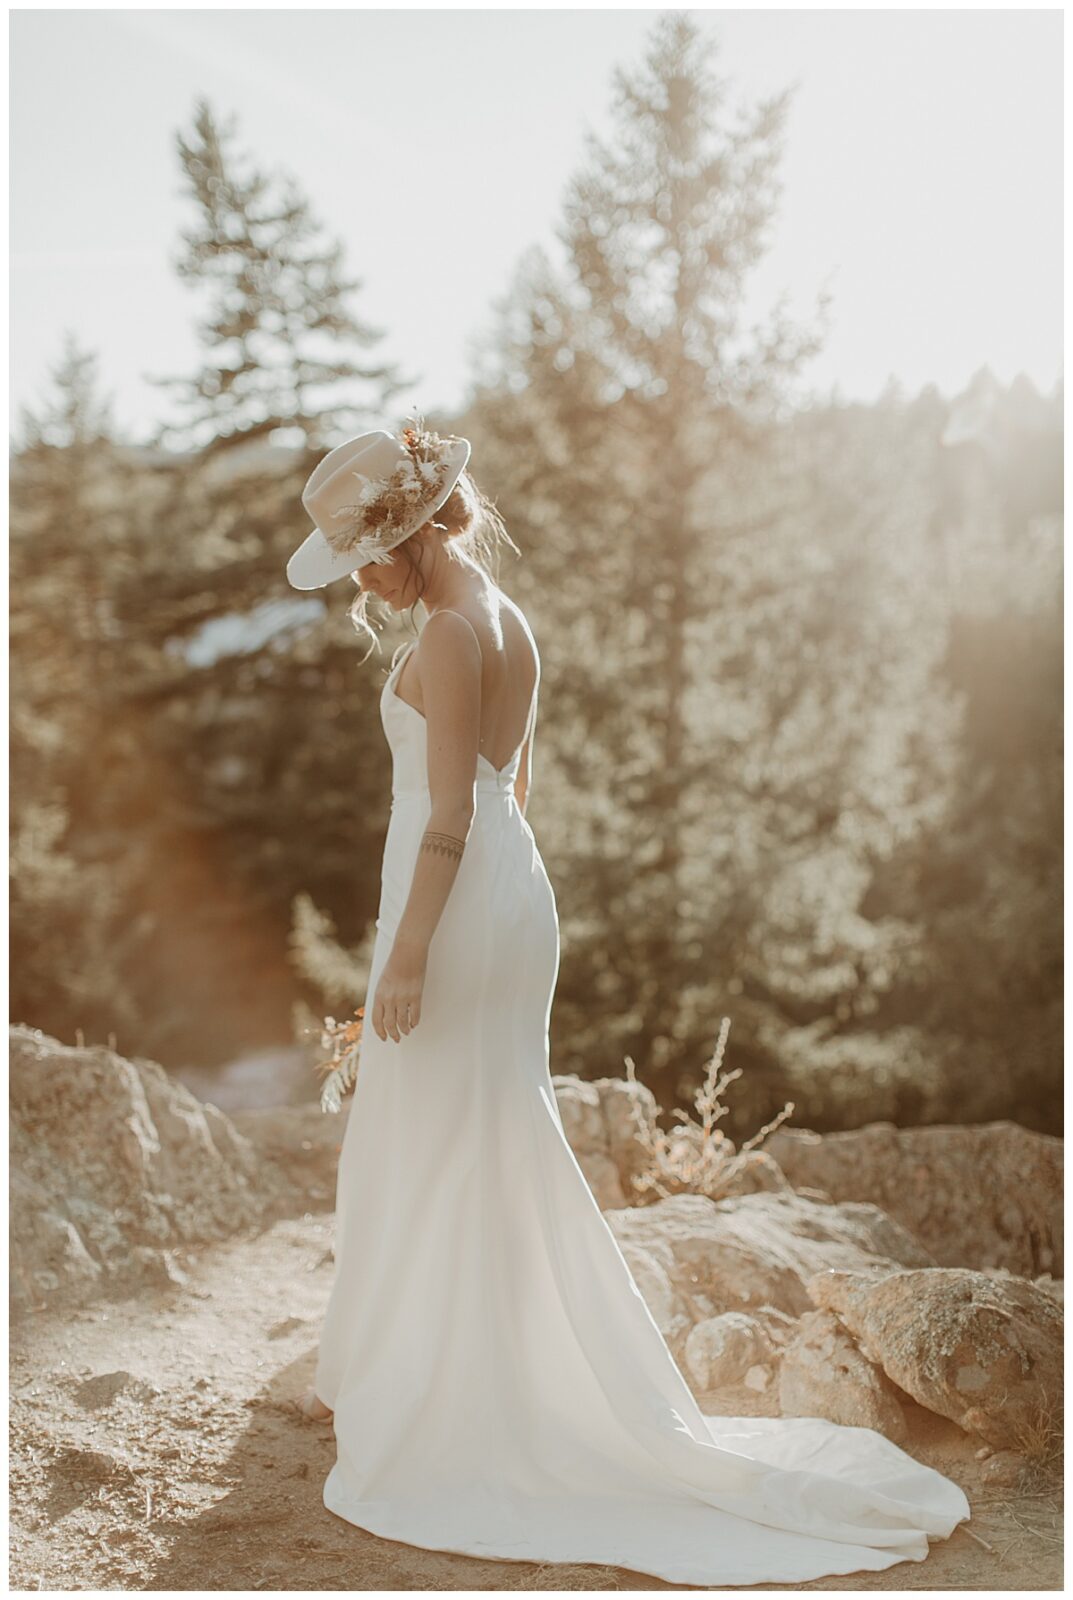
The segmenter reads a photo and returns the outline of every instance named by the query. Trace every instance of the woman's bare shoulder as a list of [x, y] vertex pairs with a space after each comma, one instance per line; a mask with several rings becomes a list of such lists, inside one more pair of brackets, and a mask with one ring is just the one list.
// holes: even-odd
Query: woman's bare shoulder
[[[467, 626], [479, 640], [489, 634], [489, 617], [487, 611], [483, 611], [479, 603], [475, 602], [464, 610], [460, 609], [440, 608], [432, 616], [456, 619], [438, 625], [443, 630], [454, 630], [457, 638], [467, 633]], [[497, 587], [493, 589], [494, 600], [499, 612], [498, 622], [501, 635], [503, 611], [508, 612], [516, 622], [530, 645], [535, 660], [538, 676], [540, 669], [540, 658], [535, 636], [527, 617], [521, 607], [502, 590]], [[433, 618], [429, 617], [425, 624], [426, 629]]]
[[481, 649], [478, 629], [472, 619], [460, 611], [442, 607], [428, 617], [418, 636], [418, 655], [433, 664], [446, 665], [453, 659], [473, 660], [481, 661]]
[[501, 602], [507, 608], [518, 623], [530, 645], [535, 662], [538, 678], [540, 671], [540, 653], [533, 630], [526, 615], [519, 605], [502, 591], [498, 591]]

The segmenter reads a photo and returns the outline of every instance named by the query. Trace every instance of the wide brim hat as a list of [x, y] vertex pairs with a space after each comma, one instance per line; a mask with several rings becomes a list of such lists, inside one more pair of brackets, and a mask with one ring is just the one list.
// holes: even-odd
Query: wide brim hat
[[446, 501], [470, 459], [471, 444], [463, 437], [436, 434], [419, 423], [402, 428], [400, 436], [379, 429], [353, 437], [328, 452], [311, 474], [302, 493], [302, 503], [316, 525], [288, 561], [286, 572], [292, 586], [301, 590], [320, 588], [368, 563], [391, 561], [391, 551], [430, 520]]

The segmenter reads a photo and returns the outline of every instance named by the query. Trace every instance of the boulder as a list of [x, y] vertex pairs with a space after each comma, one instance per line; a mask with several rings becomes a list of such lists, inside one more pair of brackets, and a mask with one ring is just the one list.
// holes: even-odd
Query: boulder
[[843, 1425], [873, 1428], [900, 1445], [908, 1438], [906, 1419], [895, 1388], [881, 1369], [865, 1358], [839, 1319], [828, 1311], [813, 1310], [804, 1314], [796, 1324], [796, 1335], [783, 1351], [778, 1370], [779, 1415], [797, 1417], [818, 1416]]
[[881, 1278], [854, 1272], [825, 1270], [809, 1281], [808, 1290], [815, 1305], [839, 1316], [866, 1358], [880, 1365], [890, 1380], [924, 1406], [951, 1419], [998, 1450], [1031, 1448], [1060, 1426], [1063, 1388], [1063, 1312], [1054, 1298], [1025, 1279], [964, 1269], [896, 1270]]
[[710, 1391], [741, 1384], [759, 1390], [766, 1389], [770, 1383], [778, 1358], [775, 1346], [763, 1321], [742, 1312], [729, 1312], [717, 1317], [705, 1319], [690, 1330], [684, 1346], [684, 1361], [691, 1383], [698, 1391]]
[[154, 1062], [126, 1059], [106, 1047], [75, 1048], [23, 1025], [9, 1030], [10, 1248], [13, 1313], [68, 1294], [80, 1298], [106, 1286], [137, 1279], [163, 1286], [184, 1281], [178, 1252], [183, 1245], [230, 1236], [258, 1223], [289, 1188], [286, 1181], [213, 1105], [203, 1104]]
[[1063, 1272], [1063, 1141], [1005, 1120], [974, 1126], [942, 1125], [902, 1128], [880, 1121], [851, 1131], [822, 1134], [781, 1126], [765, 1141], [765, 1150], [779, 1165], [794, 1188], [812, 1187], [839, 1201], [868, 1202], [879, 1206], [917, 1238], [941, 1266], [983, 1269], [997, 1266], [1030, 1279], [1046, 1273], [1060, 1279]]
[[646, 1087], [616, 1078], [598, 1079], [590, 1082], [573, 1075], [556, 1075], [552, 1079], [564, 1132], [602, 1211], [632, 1204], [637, 1199], [631, 1181], [634, 1174], [640, 1172], [646, 1162], [645, 1150], [638, 1136], [633, 1108], [649, 1127], [655, 1126], [656, 1102]]
[[638, 1288], [664, 1339], [673, 1348], [678, 1348], [696, 1320], [696, 1308], [688, 1297], [681, 1294], [672, 1279], [672, 1265], [665, 1252], [648, 1250], [642, 1244], [620, 1239], [620, 1248]]
[[813, 1308], [805, 1284], [824, 1267], [853, 1271], [890, 1272], [892, 1265], [923, 1267], [931, 1263], [927, 1252], [875, 1207], [864, 1205], [829, 1205], [801, 1195], [760, 1193], [718, 1201], [695, 1195], [677, 1195], [650, 1205], [608, 1211], [605, 1217], [665, 1338], [675, 1347], [698, 1322], [734, 1311], [795, 1318]]

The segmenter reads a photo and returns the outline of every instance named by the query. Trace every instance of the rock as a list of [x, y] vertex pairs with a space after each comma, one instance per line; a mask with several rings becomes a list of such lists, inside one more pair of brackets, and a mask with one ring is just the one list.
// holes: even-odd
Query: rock
[[767, 1380], [756, 1376], [763, 1370], [772, 1368], [777, 1358], [775, 1349], [762, 1322], [746, 1313], [730, 1312], [717, 1317], [705, 1319], [692, 1328], [685, 1342], [684, 1359], [687, 1372], [695, 1388], [702, 1391], [714, 1390], [746, 1382], [751, 1371], [754, 1375], [750, 1388], [766, 1387]]
[[974, 1126], [940, 1125], [899, 1129], [891, 1122], [875, 1122], [855, 1130], [821, 1135], [808, 1130], [780, 1126], [765, 1142], [764, 1150], [778, 1163], [793, 1187], [816, 1186], [837, 1201], [869, 1202], [877, 1205], [916, 1237], [942, 1267], [1001, 1267], [1024, 1277], [1063, 1273], [1063, 1141], [1004, 1120]]
[[13, 1119], [10, 1129], [10, 1209], [11, 1304], [13, 1313], [39, 1304], [62, 1283], [87, 1294], [97, 1287], [102, 1271], [101, 1265], [89, 1252], [70, 1213], [46, 1183], [36, 1181], [26, 1169], [34, 1159]]
[[259, 1222], [287, 1190], [286, 1180], [215, 1107], [202, 1104], [153, 1062], [126, 1059], [105, 1047], [69, 1048], [35, 1029], [16, 1025], [9, 1033], [12, 1313], [59, 1298], [84, 1299], [107, 1286], [147, 1281], [165, 1288], [186, 1281], [176, 1251], [187, 1243], [230, 1236]]
[[906, 1419], [894, 1388], [881, 1369], [866, 1360], [838, 1318], [829, 1312], [816, 1310], [804, 1314], [798, 1321], [795, 1339], [784, 1349], [778, 1371], [779, 1413], [785, 1417], [819, 1416], [843, 1425], [873, 1428], [898, 1444], [907, 1439]]
[[674, 1346], [696, 1323], [732, 1311], [748, 1311], [767, 1323], [773, 1343], [786, 1338], [786, 1325], [776, 1331], [774, 1321], [794, 1318], [813, 1308], [805, 1283], [825, 1266], [850, 1271], [890, 1272], [892, 1265], [926, 1267], [931, 1258], [907, 1235], [874, 1207], [863, 1205], [827, 1205], [802, 1196], [759, 1193], [716, 1202], [699, 1195], [678, 1195], [652, 1205], [608, 1211], [606, 1219], [633, 1271], [637, 1262], [638, 1285], [666, 1339]]
[[598, 1150], [591, 1150], [578, 1157], [579, 1164], [601, 1210], [619, 1209], [627, 1203], [623, 1190], [619, 1170], [609, 1156]]
[[996, 1487], [1020, 1488], [1022, 1476], [1029, 1464], [1026, 1457], [1014, 1450], [1004, 1450], [993, 1453], [986, 1461], [980, 1472], [981, 1483]]
[[677, 1346], [696, 1320], [689, 1300], [679, 1295], [672, 1282], [666, 1257], [627, 1240], [620, 1240], [620, 1248], [646, 1304], [664, 1339], [672, 1348]]
[[[766, 1150], [757, 1150], [746, 1151], [738, 1161], [736, 1157], [734, 1169], [722, 1186], [719, 1198], [727, 1198], [739, 1195], [757, 1193], [790, 1193], [792, 1188], [781, 1169]], [[816, 1195], [812, 1198], [821, 1198], [826, 1202], [829, 1197]]]
[[588, 1082], [573, 1075], [555, 1075], [552, 1080], [564, 1133], [602, 1210], [621, 1208], [635, 1202], [632, 1176], [641, 1171], [647, 1158], [638, 1135], [633, 1108], [646, 1126], [655, 1127], [656, 1111], [655, 1099], [646, 1087], [613, 1077]]
[[769, 1342], [778, 1356], [779, 1351], [787, 1345], [795, 1335], [798, 1318], [767, 1304], [751, 1307], [748, 1314], [761, 1325]]
[[150, 1403], [159, 1398], [159, 1390], [154, 1386], [144, 1382], [125, 1370], [117, 1370], [74, 1382], [73, 1394], [76, 1401], [83, 1409], [92, 1412], [108, 1409], [122, 1393], [144, 1403]]
[[595, 1149], [607, 1155], [606, 1130], [600, 1106], [599, 1092], [596, 1085], [572, 1075], [557, 1075], [552, 1078], [558, 1110], [565, 1134], [579, 1160], [581, 1155]]
[[180, 1265], [173, 1252], [155, 1246], [135, 1246], [131, 1253], [132, 1260], [140, 1269], [138, 1275], [141, 1283], [163, 1289], [186, 1286], [189, 1277]]
[[602, 1078], [593, 1082], [599, 1097], [601, 1113], [606, 1131], [607, 1154], [618, 1172], [624, 1194], [632, 1201], [634, 1194], [630, 1180], [635, 1173], [639, 1173], [645, 1165], [645, 1153], [637, 1133], [637, 1117], [649, 1130], [655, 1126], [656, 1104], [653, 1094], [646, 1087], [616, 1078]]
[[1063, 1313], [1052, 1297], [1024, 1279], [957, 1269], [938, 1269], [895, 1271], [880, 1280], [854, 1272], [822, 1271], [807, 1286], [816, 1306], [836, 1313], [852, 1334], [865, 1357], [881, 1365], [889, 1379], [925, 1407], [949, 1418], [1001, 1451], [1052, 1430], [1062, 1407], [1063, 1351]]

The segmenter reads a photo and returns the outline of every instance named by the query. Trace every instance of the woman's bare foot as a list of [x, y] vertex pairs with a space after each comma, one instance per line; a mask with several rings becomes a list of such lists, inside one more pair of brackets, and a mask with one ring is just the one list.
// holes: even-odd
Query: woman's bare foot
[[313, 1389], [308, 1389], [302, 1397], [294, 1402], [300, 1414], [308, 1420], [324, 1423], [330, 1422], [334, 1414], [331, 1409], [323, 1405]]

